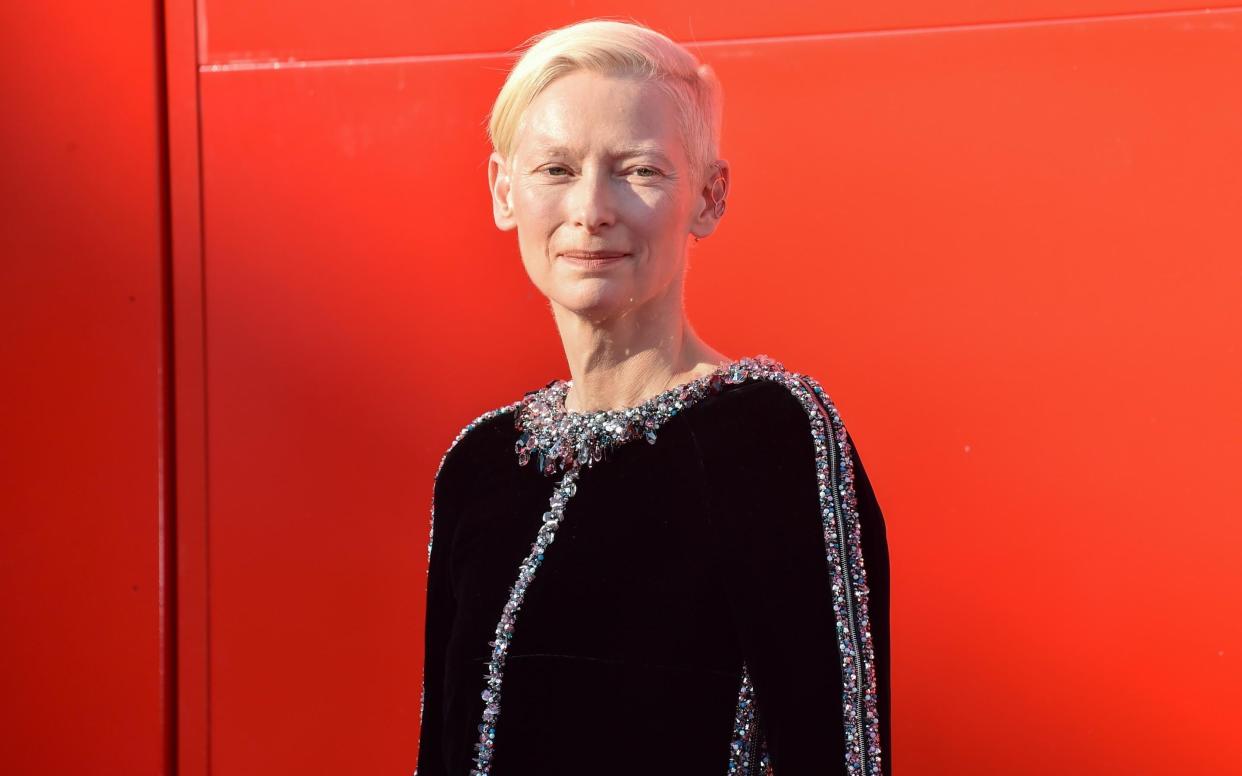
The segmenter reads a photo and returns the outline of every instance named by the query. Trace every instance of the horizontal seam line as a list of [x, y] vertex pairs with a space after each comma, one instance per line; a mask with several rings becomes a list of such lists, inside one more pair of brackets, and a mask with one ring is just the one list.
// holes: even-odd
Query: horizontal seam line
[[[677, 41], [690, 48], [717, 47], [742, 44], [764, 45], [784, 43], [888, 36], [913, 35], [981, 30], [1009, 29], [1183, 16], [1197, 16], [1242, 11], [1242, 6], [1219, 6], [1207, 8], [1042, 18], [1025, 20], [966, 23], [814, 33]], [[518, 51], [495, 51], [321, 59], [296, 59], [230, 62], [198, 65], [200, 73], [211, 73], [369, 65], [457, 61], [514, 57]]]
[[512, 660], [526, 658], [552, 658], [583, 661], [631, 667], [646, 670], [651, 669], [674, 672], [707, 673], [729, 677], [733, 676], [732, 672], [699, 666], [679, 666], [655, 663], [637, 663], [629, 660], [614, 658], [603, 658], [591, 656], [567, 655], [552, 653], [527, 653], [525, 654], [508, 654], [506, 660]]

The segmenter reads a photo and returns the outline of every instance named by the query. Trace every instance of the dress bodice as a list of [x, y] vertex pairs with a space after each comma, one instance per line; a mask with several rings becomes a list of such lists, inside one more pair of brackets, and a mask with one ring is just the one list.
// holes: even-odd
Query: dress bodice
[[624, 410], [572, 413], [563, 406], [568, 382], [556, 380], [468, 423], [446, 452], [436, 476], [428, 557], [427, 616], [418, 772], [419, 776], [663, 773], [685, 775], [838, 773], [879, 776], [892, 773], [888, 739], [888, 554], [883, 518], [856, 451], [831, 401], [816, 381], [762, 356], [738, 360]]

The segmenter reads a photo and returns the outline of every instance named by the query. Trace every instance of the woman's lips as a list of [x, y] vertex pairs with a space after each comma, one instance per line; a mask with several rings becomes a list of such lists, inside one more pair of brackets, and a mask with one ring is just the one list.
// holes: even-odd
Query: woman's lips
[[590, 259], [596, 259], [619, 258], [629, 254], [616, 251], [567, 251], [560, 255], [571, 258]]
[[570, 251], [559, 254], [560, 257], [577, 266], [588, 269], [602, 268], [613, 264], [619, 260], [629, 256], [628, 253], [613, 251]]

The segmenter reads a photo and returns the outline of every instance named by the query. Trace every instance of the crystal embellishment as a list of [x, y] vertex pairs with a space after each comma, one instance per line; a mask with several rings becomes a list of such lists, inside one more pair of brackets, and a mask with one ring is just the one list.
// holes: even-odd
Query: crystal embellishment
[[735, 714], [735, 720], [727, 772], [728, 776], [772, 776], [770, 760], [762, 734], [748, 666], [744, 663]]
[[751, 369], [776, 363], [764, 356], [727, 363], [692, 381], [666, 390], [633, 407], [589, 412], [573, 412], [565, 410], [565, 398], [573, 381], [556, 380], [542, 389], [528, 393], [515, 419], [520, 433], [516, 448], [519, 463], [525, 465], [534, 460], [538, 469], [547, 476], [581, 467], [589, 467], [602, 460], [610, 450], [631, 440], [638, 439], [655, 444], [657, 429], [680, 411], [708, 395], [717, 394], [724, 385], [746, 381]]

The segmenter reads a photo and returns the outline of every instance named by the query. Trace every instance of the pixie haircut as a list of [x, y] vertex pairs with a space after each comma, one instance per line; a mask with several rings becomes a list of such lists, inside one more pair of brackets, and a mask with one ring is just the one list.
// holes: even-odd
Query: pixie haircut
[[679, 122], [693, 181], [705, 181], [708, 169], [718, 158], [722, 116], [722, 89], [712, 67], [701, 63], [688, 50], [657, 31], [637, 23], [600, 19], [592, 19], [536, 34], [518, 49], [525, 49], [512, 68], [493, 105], [488, 120], [488, 132], [493, 148], [508, 161], [515, 149], [516, 137], [524, 111], [552, 81], [579, 69], [610, 76], [634, 77], [653, 83], [670, 95], [678, 108]]

